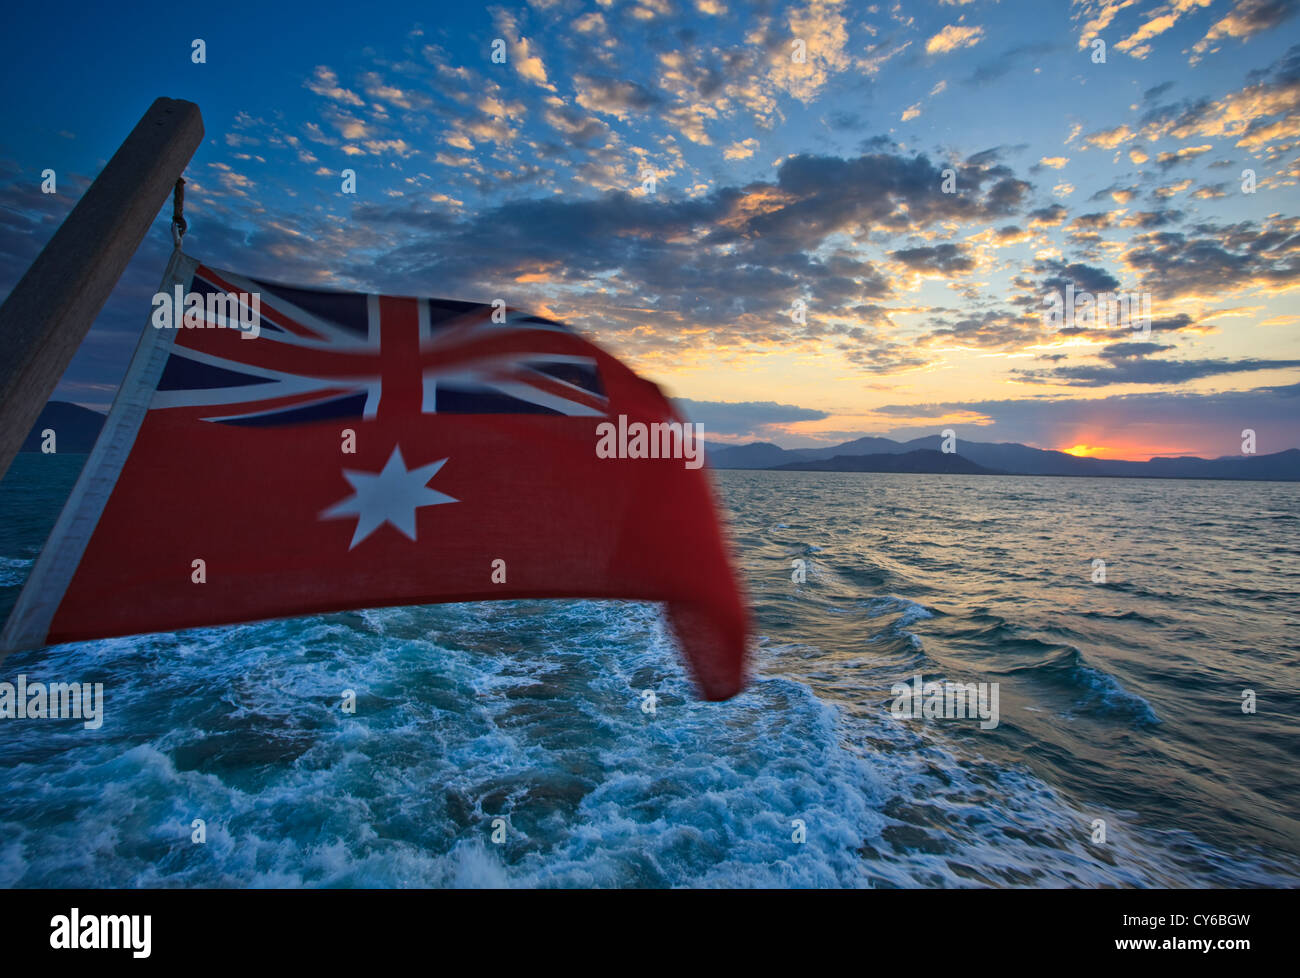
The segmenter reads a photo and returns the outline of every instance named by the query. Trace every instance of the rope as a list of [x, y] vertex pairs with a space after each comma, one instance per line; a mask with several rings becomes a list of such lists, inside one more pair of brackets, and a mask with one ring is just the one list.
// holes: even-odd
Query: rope
[[184, 186], [185, 182], [183, 178], [178, 178], [174, 187], [173, 200], [172, 229], [174, 245], [176, 249], [180, 249], [183, 236], [187, 232], [188, 225], [183, 215], [184, 201]]

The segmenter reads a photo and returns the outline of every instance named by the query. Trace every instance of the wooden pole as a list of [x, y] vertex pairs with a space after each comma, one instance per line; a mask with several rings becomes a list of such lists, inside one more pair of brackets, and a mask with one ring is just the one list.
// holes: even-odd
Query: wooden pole
[[93, 322], [204, 136], [199, 106], [187, 101], [157, 98], [0, 307], [0, 472], [3, 476]]

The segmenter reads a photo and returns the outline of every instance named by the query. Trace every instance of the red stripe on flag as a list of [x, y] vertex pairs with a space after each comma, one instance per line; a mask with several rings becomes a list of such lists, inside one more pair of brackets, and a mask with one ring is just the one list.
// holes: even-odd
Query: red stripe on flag
[[381, 393], [377, 411], [380, 418], [401, 415], [419, 415], [422, 407], [422, 381], [420, 349], [418, 300], [412, 299], [381, 296], [379, 300], [380, 314], [380, 345]]

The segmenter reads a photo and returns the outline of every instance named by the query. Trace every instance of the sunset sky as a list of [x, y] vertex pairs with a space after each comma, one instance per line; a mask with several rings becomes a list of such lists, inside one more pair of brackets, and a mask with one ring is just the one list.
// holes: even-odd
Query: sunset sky
[[[713, 440], [817, 446], [872, 433], [906, 439], [952, 427], [968, 440], [1009, 441], [1111, 457], [1238, 454], [1243, 427], [1256, 430], [1261, 454], [1300, 444], [1300, 0], [944, 0], [940, 2], [743, 4], [732, 0], [546, 0], [485, 6], [435, 3], [143, 5], [128, 20], [112, 5], [11, 8], [0, 43], [0, 291], [6, 294], [152, 99], [162, 94], [199, 103], [208, 134], [188, 170], [186, 251], [214, 265], [289, 283], [507, 303], [567, 320], [666, 389]], [[54, 396], [106, 409], [143, 324], [171, 242], [160, 219]], [[1042, 323], [1044, 297], [1071, 284], [1081, 291], [1151, 293], [1150, 336], [1119, 327], [1058, 330]], [[57, 173], [57, 194], [41, 194], [41, 172]], [[356, 171], [356, 195], [342, 193], [343, 169]], [[206, 42], [206, 64], [192, 63], [192, 40]], [[506, 63], [491, 60], [495, 38], [505, 40]], [[955, 193], [943, 193], [943, 170], [954, 171]]]

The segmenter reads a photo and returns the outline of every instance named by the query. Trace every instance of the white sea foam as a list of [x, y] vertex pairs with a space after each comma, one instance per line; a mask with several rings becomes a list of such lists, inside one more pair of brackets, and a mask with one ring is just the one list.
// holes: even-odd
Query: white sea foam
[[[216, 629], [155, 641], [158, 674], [189, 689], [189, 700], [174, 700], [139, 683], [118, 707], [147, 741], [122, 752], [114, 740], [92, 739], [54, 770], [19, 764], [7, 769], [0, 871], [2, 885], [481, 886], [786, 886], [1155, 885], [1197, 882], [1197, 875], [1170, 862], [1159, 843], [1127, 829], [1123, 813], [1108, 813], [1116, 840], [1102, 852], [1087, 844], [1088, 818], [1031, 775], [964, 758], [891, 720], [845, 714], [790, 677], [763, 677], [726, 705], [697, 701], [655, 608], [628, 602], [496, 606], [486, 622], [474, 606], [373, 612], [345, 626], [338, 617], [243, 627], [237, 649]], [[485, 629], [525, 636], [511, 649], [469, 650], [457, 642]], [[35, 830], [17, 820], [19, 808], [83, 813]], [[107, 664], [139, 657], [132, 642], [96, 643]], [[337, 691], [344, 681], [359, 690], [361, 707], [352, 718], [337, 710]], [[640, 687], [655, 688], [659, 704], [653, 717], [638, 709]], [[504, 846], [489, 841], [496, 816], [510, 822]], [[206, 819], [207, 843], [191, 843], [191, 821]], [[791, 841], [797, 819], [805, 826], [807, 842]], [[439, 640], [394, 637], [437, 631]]]

